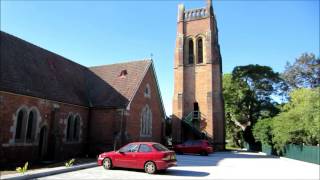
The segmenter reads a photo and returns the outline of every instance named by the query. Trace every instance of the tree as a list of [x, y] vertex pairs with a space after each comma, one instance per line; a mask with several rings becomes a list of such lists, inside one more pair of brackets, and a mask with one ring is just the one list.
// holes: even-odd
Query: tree
[[320, 57], [316, 58], [314, 54], [313, 53], [307, 54], [309, 53], [304, 53], [299, 58], [298, 57], [292, 65], [288, 61], [285, 68], [285, 71], [280, 75], [284, 78], [289, 85], [290, 85], [291, 89], [300, 88], [312, 88], [319, 87], [320, 85]]
[[237, 96], [241, 96], [241, 91], [240, 91], [232, 80], [232, 74], [224, 74], [223, 77], [223, 93], [225, 105], [226, 125], [226, 137], [228, 141], [230, 141], [231, 146], [239, 147], [243, 147], [243, 133], [241, 129], [236, 125], [237, 121], [234, 121], [233, 115], [236, 114], [236, 109], [234, 109], [235, 106], [234, 101], [240, 98]]
[[285, 145], [289, 143], [300, 144], [304, 143], [308, 145], [316, 145], [320, 143], [320, 136], [319, 132], [320, 126], [320, 112], [319, 114], [320, 105], [319, 101], [320, 97], [320, 88], [310, 89], [302, 88], [304, 89], [297, 89], [290, 93], [290, 102], [284, 105], [280, 114], [272, 119], [272, 129], [273, 141], [275, 144], [275, 148], [280, 152], [282, 151]]
[[265, 118], [267, 119], [262, 119], [258, 121], [255, 125], [253, 129], [253, 133], [256, 141], [260, 141], [263, 144], [272, 146], [273, 145], [272, 138], [273, 133], [272, 132], [272, 118]]
[[279, 73], [274, 72], [270, 67], [257, 65], [249, 65], [245, 66], [241, 66], [235, 67], [231, 75], [225, 75], [223, 80], [223, 91], [225, 102], [225, 108], [227, 124], [230, 127], [227, 127], [227, 131], [235, 133], [236, 131], [232, 129], [232, 124], [243, 131], [243, 139], [255, 150], [256, 142], [252, 133], [252, 126], [256, 123], [258, 119], [276, 116], [275, 115], [280, 111], [277, 107], [277, 103], [273, 100], [272, 96], [280, 95], [286, 87], [286, 85], [280, 77]]

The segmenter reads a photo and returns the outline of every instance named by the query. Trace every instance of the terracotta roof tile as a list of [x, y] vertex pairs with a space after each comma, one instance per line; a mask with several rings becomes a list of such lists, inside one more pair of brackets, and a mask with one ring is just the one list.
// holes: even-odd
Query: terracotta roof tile
[[[151, 63], [151, 61], [146, 60], [95, 67], [88, 68], [25, 41], [1, 31], [0, 42], [1, 49], [0, 72], [0, 90], [58, 101], [68, 103], [92, 107], [126, 107], [143, 77], [145, 72]], [[120, 77], [120, 76], [122, 70], [127, 70], [127, 75]]]
[[89, 69], [110, 85], [115, 89], [123, 96], [130, 101], [133, 97], [135, 92], [146, 73], [152, 62], [151, 60], [142, 60], [138, 61], [134, 61], [125, 63], [114, 64], [101, 66], [90, 67]]

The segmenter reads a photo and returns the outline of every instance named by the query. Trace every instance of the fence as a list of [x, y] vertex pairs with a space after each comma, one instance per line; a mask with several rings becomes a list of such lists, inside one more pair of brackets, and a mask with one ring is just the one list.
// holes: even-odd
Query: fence
[[[303, 161], [318, 164], [320, 164], [320, 147], [318, 146], [299, 145], [291, 144], [289, 144], [285, 146], [285, 150], [283, 154], [283, 156], [289, 158]], [[262, 151], [267, 154], [269, 155], [273, 154], [275, 155], [277, 154], [272, 153], [272, 149], [271, 146], [267, 145], [262, 145]]]

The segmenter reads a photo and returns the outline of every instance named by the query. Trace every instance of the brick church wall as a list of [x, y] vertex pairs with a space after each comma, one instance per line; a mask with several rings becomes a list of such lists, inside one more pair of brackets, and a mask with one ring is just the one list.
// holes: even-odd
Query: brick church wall
[[[28, 161], [34, 161], [39, 160], [39, 155], [38, 145], [40, 137], [40, 127], [47, 126], [47, 156], [51, 151], [51, 156], [55, 159], [63, 159], [77, 156], [84, 152], [84, 146], [87, 136], [87, 128], [88, 108], [79, 106], [61, 103], [43, 99], [0, 91], [0, 130], [1, 134], [0, 139], [0, 164], [5, 165], [12, 162], [16, 163], [20, 163]], [[25, 142], [16, 142], [15, 137], [17, 113], [22, 107], [28, 111], [33, 110], [37, 111], [37, 121], [35, 137], [33, 141], [29, 143]], [[70, 142], [66, 140], [66, 136], [67, 118], [72, 115], [78, 115], [80, 118], [80, 128], [79, 139], [78, 141]], [[56, 146], [52, 147], [53, 141], [56, 141]], [[53, 126], [55, 126], [56, 131], [53, 131]], [[55, 114], [52, 113], [55, 108]]]
[[114, 146], [115, 146], [116, 150], [121, 145], [119, 133], [120, 132], [121, 114], [121, 110], [113, 109], [93, 109], [91, 110], [90, 121], [91, 121], [90, 126], [90, 135], [89, 139], [90, 143], [90, 154], [93, 155], [97, 155], [102, 152], [113, 150]]
[[[130, 105], [129, 115], [126, 124], [126, 130], [128, 138], [128, 141], [132, 142], [133, 141], [149, 141], [162, 142], [162, 131], [164, 118], [161, 109], [161, 102], [160, 98], [157, 93], [157, 86], [153, 72], [151, 66], [148, 70], [146, 75], [143, 80], [138, 90]], [[152, 112], [152, 137], [144, 137], [140, 135], [141, 119], [141, 113], [143, 108], [147, 103]], [[145, 97], [145, 89], [148, 83], [149, 84], [150, 90], [150, 97]]]
[[[222, 91], [222, 62], [218, 40], [218, 33], [217, 24], [213, 10], [211, 0], [207, 0], [206, 7], [188, 10], [185, 10], [184, 5], [180, 4], [178, 10], [177, 33], [174, 66], [174, 89], [173, 106], [172, 125], [174, 130], [172, 134], [174, 143], [180, 143], [188, 139], [201, 138], [200, 133], [206, 134], [206, 138], [214, 145], [216, 150], [223, 150], [225, 142], [225, 134], [224, 123], [225, 125]], [[197, 133], [183, 127], [181, 120], [191, 118], [199, 120], [193, 125], [197, 129]], [[199, 110], [201, 117], [195, 117], [192, 113]]]

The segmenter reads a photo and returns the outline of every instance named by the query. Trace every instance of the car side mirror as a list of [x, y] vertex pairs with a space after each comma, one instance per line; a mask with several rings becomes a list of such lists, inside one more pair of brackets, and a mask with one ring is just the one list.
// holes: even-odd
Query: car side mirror
[[121, 150], [117, 151], [122, 154], [126, 152], [122, 150]]

